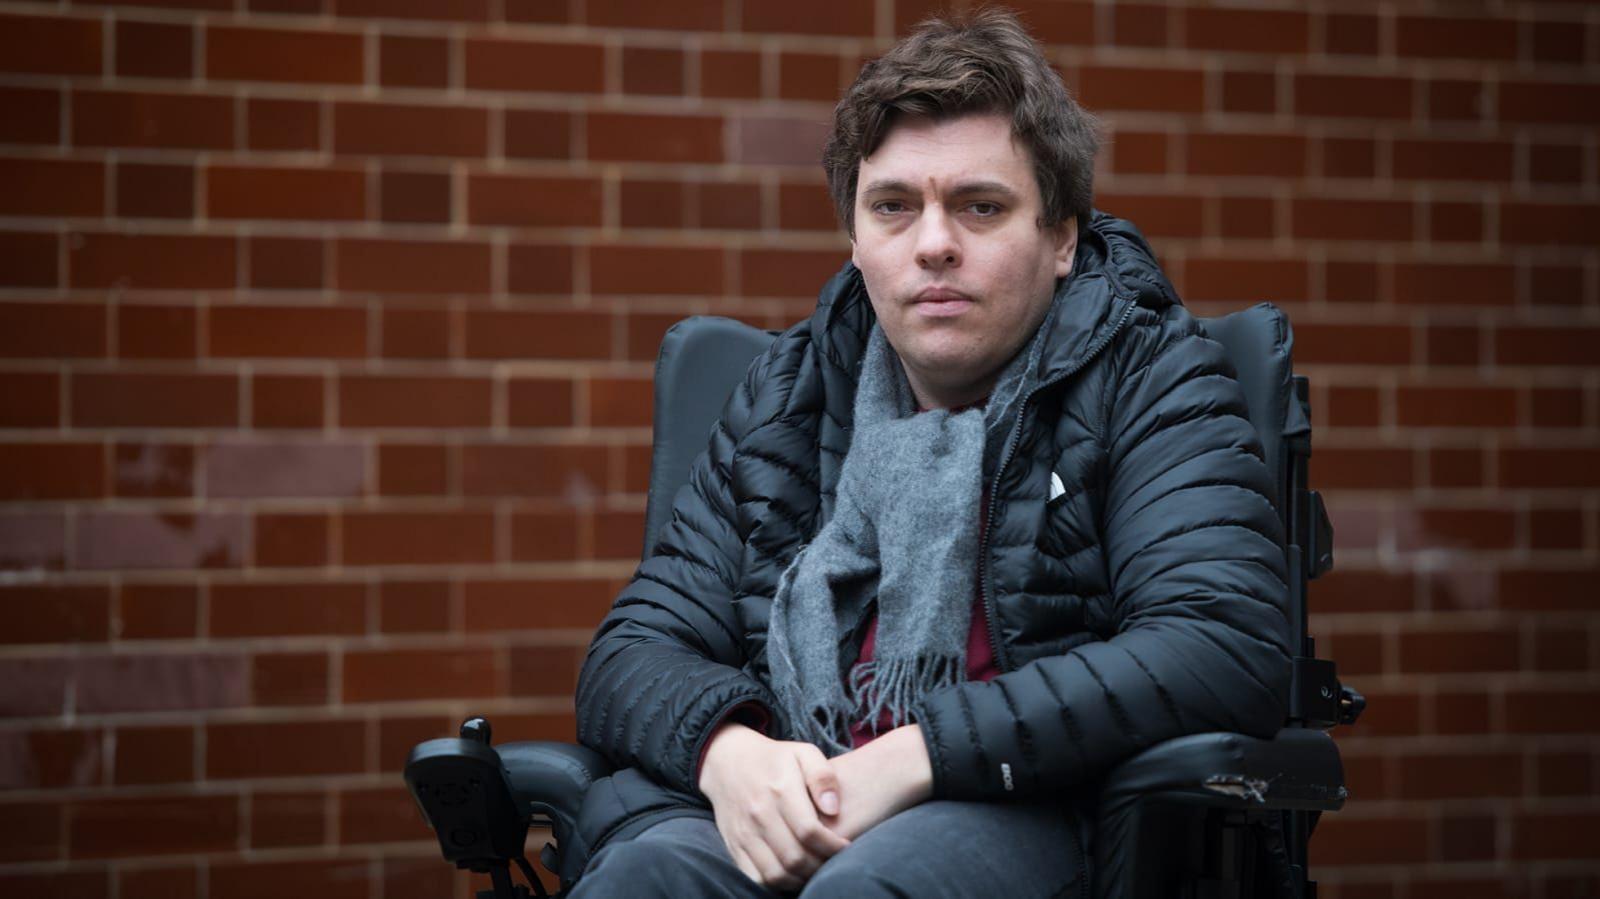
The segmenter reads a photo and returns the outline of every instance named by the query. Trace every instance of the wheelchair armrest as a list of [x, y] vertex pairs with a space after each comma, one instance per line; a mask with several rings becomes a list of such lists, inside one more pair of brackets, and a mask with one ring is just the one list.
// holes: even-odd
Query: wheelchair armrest
[[1204, 733], [1175, 738], [1152, 747], [1119, 764], [1102, 782], [1099, 795], [1103, 818], [1116, 809], [1150, 796], [1183, 797], [1194, 803], [1221, 808], [1334, 811], [1342, 807], [1346, 797], [1342, 764], [1336, 744], [1328, 734], [1316, 729], [1294, 727], [1282, 729], [1270, 740], [1233, 733]]
[[558, 847], [567, 845], [585, 794], [594, 781], [612, 773], [612, 766], [599, 754], [581, 745], [550, 741], [530, 741], [502, 744], [497, 748], [511, 788], [524, 808], [549, 821]]

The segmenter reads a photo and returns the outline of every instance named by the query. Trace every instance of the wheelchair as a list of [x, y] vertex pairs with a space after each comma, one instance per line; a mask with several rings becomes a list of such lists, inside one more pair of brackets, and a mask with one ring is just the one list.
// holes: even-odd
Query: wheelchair
[[[1307, 845], [1320, 813], [1340, 810], [1347, 797], [1340, 755], [1327, 729], [1356, 721], [1366, 700], [1340, 683], [1333, 662], [1316, 658], [1306, 621], [1308, 582], [1332, 569], [1332, 529], [1320, 496], [1306, 486], [1311, 434], [1307, 380], [1292, 373], [1292, 332], [1283, 311], [1265, 302], [1229, 315], [1201, 320], [1208, 335], [1224, 346], [1234, 366], [1271, 471], [1277, 471], [1275, 503], [1284, 524], [1290, 591], [1290, 626], [1298, 638], [1287, 722], [1272, 740], [1230, 733], [1201, 733], [1169, 740], [1124, 760], [1097, 785], [1093, 893], [1101, 899], [1233, 899], [1245, 897], [1315, 898], [1316, 882], [1308, 878]], [[412, 749], [404, 778], [449, 863], [490, 877], [492, 888], [478, 893], [479, 899], [514, 899], [547, 893], [523, 852], [529, 825], [548, 826], [554, 839], [537, 856], [566, 893], [581, 872], [563, 869], [562, 847], [570, 844], [584, 792], [593, 781], [612, 772], [604, 757], [582, 746], [555, 742], [523, 742], [492, 746], [490, 723], [477, 717], [463, 723], [459, 737], [426, 741]], [[653, 451], [644, 540], [647, 553], [725, 398], [774, 335], [726, 318], [696, 316], [675, 324], [663, 338], [656, 367]], [[520, 868], [530, 885], [513, 884], [511, 864]]]

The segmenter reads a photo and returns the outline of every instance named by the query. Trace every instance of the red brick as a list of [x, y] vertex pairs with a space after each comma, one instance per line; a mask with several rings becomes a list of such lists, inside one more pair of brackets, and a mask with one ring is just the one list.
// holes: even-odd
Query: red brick
[[1380, 48], [1379, 17], [1371, 14], [1335, 14], [1325, 16], [1324, 33], [1325, 51], [1331, 54], [1375, 56]]
[[337, 285], [340, 290], [403, 293], [453, 293], [484, 294], [490, 290], [490, 249], [488, 244], [477, 242], [439, 242], [346, 238], [335, 243]]
[[1530, 792], [1542, 796], [1577, 796], [1590, 795], [1594, 789], [1594, 770], [1592, 753], [1584, 751], [1567, 751], [1555, 750], [1538, 752], [1535, 757], [1536, 764], [1535, 787]]
[[101, 74], [102, 44], [101, 22], [95, 19], [34, 16], [0, 15], [0, 71], [46, 75], [97, 75]]
[[115, 782], [119, 785], [141, 785], [183, 783], [193, 780], [195, 775], [195, 736], [192, 728], [185, 726], [160, 726], [156, 727], [119, 727], [115, 741]]
[[762, 94], [762, 76], [761, 57], [759, 53], [734, 50], [721, 50], [705, 49], [701, 56], [701, 94], [706, 97], [744, 99], [755, 99]]
[[1583, 180], [1584, 152], [1582, 146], [1533, 143], [1529, 148], [1528, 172], [1530, 181], [1573, 184]]
[[1096, 65], [1081, 66], [1077, 94], [1078, 98], [1084, 105], [1096, 110], [1122, 110], [1185, 113], [1199, 113], [1205, 109], [1204, 78], [1203, 72], [1187, 69], [1150, 69]]
[[1396, 51], [1398, 55], [1428, 58], [1458, 58], [1481, 62], [1489, 60], [1511, 60], [1517, 56], [1518, 30], [1516, 20], [1506, 20], [1409, 16], [1403, 15], [1395, 19]]
[[[418, 743], [432, 739], [457, 736], [456, 721], [443, 717], [385, 717], [378, 718], [379, 770], [385, 772], [400, 772], [412, 748]], [[508, 735], [503, 726], [505, 718], [497, 713], [493, 720], [496, 742], [507, 742]], [[571, 739], [571, 731], [564, 736], [554, 739]]]
[[123, 218], [161, 218], [186, 219], [194, 216], [196, 209], [196, 177], [194, 167], [187, 165], [150, 165], [122, 162], [116, 165], [116, 214]]
[[12, 158], [0, 161], [0, 214], [20, 216], [77, 217], [97, 217], [103, 214], [106, 205], [104, 193], [104, 168], [100, 163], [70, 160]]
[[1112, 9], [1112, 43], [1125, 46], [1164, 47], [1169, 45], [1171, 29], [1169, 22], [1171, 17], [1169, 8], [1161, 6], [1127, 5], [1120, 4]]
[[1477, 202], [1456, 202], [1433, 200], [1428, 203], [1429, 225], [1429, 239], [1438, 242], [1480, 243], [1485, 240], [1485, 217], [1484, 206]]
[[561, 628], [591, 630], [598, 625], [615, 599], [619, 586], [615, 581], [603, 579], [584, 580], [543, 580], [467, 581], [465, 596], [465, 627], [470, 632], [498, 632], [506, 630], [535, 630]]
[[388, 843], [432, 839], [432, 832], [417, 811], [416, 802], [404, 787], [395, 786], [379, 788], [342, 790], [339, 795], [340, 845], [350, 846], [372, 843]]
[[9, 623], [6, 635], [6, 644], [65, 643], [104, 642], [110, 636], [110, 597], [108, 589], [102, 586], [0, 587], [0, 609]]
[[95, 499], [107, 494], [105, 455], [102, 445], [95, 443], [52, 443], [0, 443], [0, 501], [21, 501], [55, 499]]
[[322, 103], [298, 100], [274, 99], [253, 97], [246, 100], [246, 117], [247, 145], [253, 150], [316, 150], [322, 148]]
[[1500, 486], [1515, 488], [1575, 488], [1593, 489], [1600, 486], [1600, 447], [1502, 447], [1499, 452], [1497, 467]]
[[649, 181], [629, 179], [621, 181], [619, 192], [620, 222], [624, 228], [684, 228], [687, 224], [687, 214], [689, 185], [676, 181]]
[[568, 427], [574, 422], [573, 384], [570, 380], [556, 378], [512, 378], [508, 383], [508, 424], [513, 427]]
[[1343, 864], [1397, 864], [1418, 863], [1427, 860], [1428, 836], [1428, 821], [1423, 817], [1395, 818], [1379, 818], [1332, 815], [1319, 822], [1317, 837], [1310, 846], [1310, 861], [1313, 866], [1335, 866]]
[[[786, 229], [832, 231], [839, 226], [831, 196], [823, 186], [812, 184], [785, 183], [779, 185], [779, 227]], [[1123, 159], [1120, 151], [1128, 148], [1128, 143], [1119, 143], [1118, 160]], [[1118, 139], [1125, 140], [1132, 136], [1124, 134]]]
[[188, 94], [164, 94], [75, 90], [72, 99], [72, 140], [78, 146], [125, 148], [158, 148], [227, 150], [235, 147], [234, 118], [234, 100], [229, 97]]
[[[109, 895], [109, 869], [93, 870], [65, 870], [42, 873], [12, 873], [0, 874], [0, 894], [38, 899], [68, 899], [88, 895]], [[36, 821], [59, 822], [59, 809], [44, 805], [27, 804], [7, 807], [7, 814], [30, 829], [29, 839], [33, 839], [37, 833]]]
[[542, 159], [566, 159], [571, 157], [573, 127], [571, 113], [537, 110], [505, 110], [504, 115], [503, 149], [506, 157]]
[[95, 729], [49, 727], [37, 729], [9, 729], [0, 735], [0, 744], [7, 754], [8, 767], [3, 781], [7, 788], [46, 789], [97, 787], [102, 783], [107, 765], [102, 757], [103, 733]]
[[1427, 344], [1426, 361], [1433, 366], [1460, 365], [1478, 365], [1482, 338], [1480, 329], [1474, 326], [1457, 327], [1441, 325], [1430, 325], [1424, 330]]
[[[5, 676], [0, 682], [0, 713], [8, 718], [46, 716], [62, 716], [67, 710], [67, 695], [73, 676], [72, 663], [66, 658], [11, 658], [0, 659], [0, 673]], [[0, 849], [6, 842], [0, 838]]]
[[614, 378], [592, 377], [589, 382], [589, 424], [595, 427], [650, 427], [652, 419], [653, 393], [653, 380], [649, 378]]
[[246, 583], [218, 583], [211, 586], [210, 635], [219, 638], [322, 635], [355, 635], [365, 632], [365, 586], [359, 583], [274, 583], [250, 582]]
[[468, 183], [468, 220], [476, 224], [534, 227], [597, 227], [601, 224], [603, 201], [601, 183], [597, 178], [553, 178], [487, 174], [473, 176]]
[[1282, 301], [1309, 297], [1309, 268], [1302, 259], [1256, 259], [1191, 256], [1184, 263], [1181, 287], [1183, 295], [1190, 300], [1263, 300]]
[[850, 0], [817, 0], [804, 6], [765, 2], [761, 0], [742, 0], [739, 20], [745, 32], [770, 32], [867, 37], [873, 34], [874, 18], [872, 6]]
[[265, 653], [254, 656], [251, 661], [251, 701], [256, 705], [273, 707], [292, 706], [321, 706], [328, 703], [330, 696], [328, 655], [324, 652], [304, 652], [300, 653]]
[[1336, 178], [1371, 178], [1376, 174], [1377, 142], [1364, 138], [1329, 138], [1321, 138], [1322, 174]]
[[310, 720], [266, 723], [211, 723], [206, 728], [206, 778], [210, 780], [275, 777], [296, 777], [359, 773], [367, 769], [364, 761], [365, 725], [361, 721]]
[[199, 357], [198, 326], [198, 313], [194, 306], [165, 305], [159, 306], [121, 305], [117, 313], [117, 356], [126, 359], [154, 358], [191, 360]]
[[222, 11], [233, 9], [235, 4], [229, 0], [79, 0], [73, 5], [88, 6], [114, 6], [143, 7], [161, 9], [180, 9]]
[[385, 633], [437, 633], [450, 630], [451, 585], [441, 581], [404, 582], [384, 582], [380, 588], [380, 630]]
[[211, 25], [206, 30], [207, 79], [215, 81], [233, 80], [308, 83], [359, 84], [364, 80], [364, 40], [361, 34], [331, 32], [234, 27]]
[[1399, 758], [1399, 792], [1404, 798], [1431, 800], [1518, 796], [1522, 793], [1521, 755], [1507, 752], [1489, 753], [1452, 753], [1405, 754]]
[[1292, 176], [1303, 175], [1307, 168], [1306, 139], [1298, 135], [1197, 133], [1189, 135], [1187, 143], [1187, 167], [1190, 174], [1221, 175], [1271, 175]]
[[595, 245], [590, 248], [591, 288], [597, 294], [665, 294], [720, 295], [726, 290], [723, 278], [723, 250], [710, 247], [664, 247], [613, 245]]
[[648, 47], [632, 47], [624, 46], [621, 53], [622, 67], [622, 91], [627, 94], [668, 96], [683, 95], [686, 86], [685, 53], [675, 49]]
[[1222, 106], [1225, 111], [1249, 113], [1271, 113], [1277, 110], [1277, 75], [1268, 72], [1223, 71], [1222, 76]]
[[[1451, 814], [1441, 818], [1439, 825], [1438, 854], [1444, 861], [1493, 861], [1497, 856], [1498, 824], [1495, 815]], [[1490, 881], [1485, 891], [1481, 893], [1475, 892], [1471, 884], [1464, 889], [1459, 881], [1445, 883], [1420, 881], [1413, 881], [1414, 888], [1429, 894], [1444, 890], [1461, 897], [1480, 895], [1491, 897], [1506, 895], [1503, 884]]]
[[1377, 427], [1382, 424], [1381, 397], [1379, 389], [1366, 387], [1330, 385], [1327, 391], [1327, 401], [1325, 410], [1319, 410], [1318, 418], [1335, 427]]
[[487, 38], [469, 38], [463, 43], [465, 83], [469, 89], [571, 93], [600, 93], [604, 88], [604, 48], [599, 45], [537, 42]]
[[254, 559], [257, 567], [315, 567], [327, 564], [329, 557], [329, 520], [326, 514], [278, 514], [256, 513]]
[[765, 165], [802, 167], [808, 172], [815, 169], [828, 133], [828, 127], [824, 117], [812, 116], [779, 116], [750, 114], [739, 117], [737, 129], [738, 142], [731, 160], [750, 165]]
[[346, 511], [341, 517], [343, 528], [342, 562], [347, 565], [438, 565], [494, 562], [494, 521], [491, 513], [470, 511], [406, 512], [397, 511], [369, 512]]
[[1398, 140], [1393, 143], [1393, 171], [1395, 177], [1410, 180], [1463, 181], [1511, 181], [1514, 174], [1514, 147], [1509, 141], [1470, 141]]
[[1510, 388], [1474, 387], [1403, 386], [1396, 390], [1398, 424], [1404, 427], [1444, 427], [1511, 428], [1517, 424], [1516, 391]]
[[739, 265], [742, 279], [741, 294], [745, 296], [788, 296], [805, 297], [814, 296], [824, 283], [838, 271], [847, 259], [843, 250], [804, 250], [750, 249], [742, 252]]
[[[1384, 301], [1385, 297], [1380, 280], [1380, 271], [1377, 265], [1369, 262], [1329, 260], [1325, 265], [1325, 299], [1336, 302], [1371, 303]], [[1225, 197], [1224, 202], [1224, 216], [1228, 212]]]
[[277, 848], [295, 846], [319, 846], [324, 843], [328, 829], [326, 815], [327, 799], [321, 792], [269, 793], [255, 792], [251, 799], [250, 838], [251, 846], [258, 848]]
[[497, 696], [504, 692], [492, 651], [481, 646], [457, 649], [350, 650], [344, 656], [343, 701], [347, 703], [397, 701], [421, 699], [453, 699]]
[[[229, 861], [212, 863], [209, 874], [212, 883], [227, 884], [227, 893], [230, 899], [270, 899], [283, 896], [314, 896], [320, 899], [365, 899], [369, 894], [369, 864], [365, 859], [347, 860], [319, 859], [304, 861]], [[350, 0], [333, 0], [342, 6]]]
[[571, 246], [520, 244], [513, 243], [508, 249], [507, 279], [509, 292], [521, 294], [544, 294], [561, 295], [568, 294], [573, 290], [575, 257]]
[[0, 305], [0, 357], [15, 359], [22, 358], [100, 358], [107, 354], [106, 308], [100, 303], [71, 304], [56, 302], [7, 302]]
[[1578, 428], [1584, 425], [1584, 402], [1583, 391], [1578, 388], [1533, 388], [1529, 393], [1529, 407], [1531, 423], [1534, 427]]
[[423, 427], [446, 428], [487, 427], [491, 422], [491, 392], [489, 380], [477, 378], [383, 376], [352, 375], [339, 379], [339, 403], [340, 425], [346, 427]]
[[1195, 196], [1183, 196], [1167, 193], [1141, 195], [1100, 192], [1096, 197], [1095, 204], [1098, 208], [1138, 223], [1143, 234], [1152, 237], [1200, 237], [1204, 229], [1204, 206], [1202, 198]]
[[365, 309], [344, 307], [216, 306], [209, 310], [208, 354], [214, 357], [298, 358], [361, 358], [366, 355], [367, 313]]
[[1587, 669], [1590, 652], [1590, 640], [1587, 632], [1568, 625], [1552, 625], [1535, 630], [1532, 652], [1524, 660], [1523, 668], [1541, 671], [1562, 671], [1579, 672]]
[[1088, 2], [1063, 2], [1059, 0], [1017, 0], [1010, 5], [1015, 8], [1030, 31], [1039, 40], [1047, 44], [1066, 44], [1082, 46], [1094, 45], [1096, 33], [1095, 4]]
[[612, 316], [605, 313], [577, 311], [558, 312], [496, 310], [474, 311], [466, 313], [466, 355], [470, 358], [492, 358], [608, 359], [611, 355]]
[[69, 853], [75, 858], [138, 857], [227, 851], [235, 848], [239, 839], [240, 810], [238, 797], [229, 795], [137, 798], [98, 798], [73, 804], [69, 818], [68, 833]]
[[1595, 353], [1596, 341], [1600, 339], [1600, 328], [1574, 325], [1559, 327], [1505, 325], [1496, 330], [1494, 343], [1496, 364], [1507, 366], [1558, 366], [1579, 368], [1600, 366], [1600, 354]]
[[462, 452], [462, 490], [465, 495], [491, 497], [515, 496], [559, 499], [573, 494], [588, 495], [603, 493], [607, 482], [605, 454], [595, 447], [583, 445], [521, 445], [489, 444], [464, 446]]
[[489, 18], [489, 0], [454, 0], [446, 5], [429, 0], [331, 0], [334, 15], [342, 17], [363, 17], [458, 22], [487, 22]]
[[82, 427], [235, 427], [239, 421], [237, 380], [234, 376], [203, 374], [175, 375], [83, 372], [73, 375], [71, 422]]
[[54, 373], [34, 372], [0, 373], [0, 426], [25, 428], [54, 427], [60, 424], [60, 412], [61, 378]]
[[1242, 238], [1269, 239], [1276, 235], [1281, 227], [1276, 219], [1276, 202], [1270, 197], [1221, 197], [1220, 202], [1220, 215], [1221, 235], [1225, 238], [1237, 237]]
[[598, 559], [636, 559], [641, 555], [645, 524], [643, 510], [605, 510], [596, 512], [595, 517], [594, 557]]
[[779, 97], [783, 99], [836, 102], [841, 92], [841, 58], [834, 54], [808, 53], [790, 53], [779, 54]]
[[103, 511], [96, 510], [80, 516], [76, 530], [75, 567], [86, 569], [138, 568], [142, 569], [227, 568], [242, 566], [245, 555], [245, 520], [234, 512], [168, 513], [129, 510]]
[[1600, 826], [1600, 815], [1591, 810], [1577, 811], [1521, 812], [1513, 815], [1510, 856], [1516, 860], [1547, 859], [1564, 859], [1593, 861], [1593, 835]]
[[337, 102], [334, 108], [334, 148], [337, 153], [407, 156], [480, 157], [486, 155], [488, 148], [488, 115], [485, 109], [466, 106], [429, 106], [347, 102]]
[[379, 447], [379, 492], [386, 496], [407, 496], [444, 495], [449, 493], [452, 468], [450, 447], [441, 445], [385, 444]]
[[1301, 73], [1294, 80], [1294, 111], [1302, 116], [1320, 116], [1350, 118], [1395, 119], [1408, 119], [1412, 116], [1410, 80], [1405, 78]]
[[630, 161], [675, 163], [717, 163], [723, 161], [723, 120], [716, 116], [690, 115], [656, 115], [601, 112], [592, 112], [586, 118], [586, 140], [589, 157], [597, 161]]
[[1186, 46], [1205, 50], [1266, 53], [1303, 54], [1309, 49], [1309, 18], [1305, 13], [1281, 10], [1209, 8], [1180, 8]]
[[185, 443], [160, 443], [135, 440], [130, 442], [117, 441], [113, 448], [112, 466], [113, 492], [118, 497], [189, 497], [195, 495], [195, 466], [193, 445]]
[[754, 184], [712, 182], [693, 185], [698, 213], [698, 227], [707, 228], [747, 231], [761, 228], [761, 188]]
[[253, 375], [251, 386], [252, 426], [259, 428], [321, 428], [324, 424], [324, 379], [319, 376], [281, 375]]
[[[1514, 636], [1499, 629], [1466, 630], [1462, 629], [1401, 632], [1399, 639], [1399, 655], [1401, 672], [1441, 673], [1515, 671], [1519, 666], [1518, 642]], [[1441, 535], [1445, 544], [1455, 544], [1448, 535]]]
[[116, 56], [115, 69], [116, 75], [187, 80], [194, 75], [194, 30], [190, 25], [120, 20], [116, 22], [115, 45]]
[[385, 34], [380, 36], [379, 51], [379, 82], [386, 86], [443, 88], [449, 85], [450, 45], [446, 39]]
[[236, 240], [230, 237], [195, 235], [76, 233], [70, 235], [68, 261], [72, 286], [78, 288], [203, 290], [233, 288], [236, 278]]
[[61, 241], [55, 233], [0, 232], [0, 287], [55, 287], [60, 281], [58, 250]]
[[384, 171], [381, 176], [380, 189], [381, 203], [380, 216], [384, 221], [422, 223], [441, 223], [450, 221], [452, 214], [452, 197], [451, 178], [447, 173], [423, 172]]
[[62, 91], [58, 89], [45, 89], [10, 87], [0, 87], [0, 109], [6, 110], [6, 114], [0, 117], [0, 143], [37, 144], [56, 144], [62, 141], [61, 125]]
[[707, 31], [721, 31], [724, 26], [724, 4], [719, 0], [685, 0], [669, 5], [641, 4], [627, 0], [588, 0], [584, 7], [587, 22], [591, 25], [608, 28], [626, 28]]
[[1382, 448], [1342, 448], [1318, 447], [1311, 461], [1311, 480], [1324, 490], [1339, 488], [1360, 489], [1404, 489], [1413, 485], [1411, 454], [1409, 450]]
[[514, 561], [573, 561], [579, 558], [579, 534], [581, 526], [579, 516], [571, 509], [514, 512], [511, 523], [511, 552]]
[[1505, 731], [1518, 734], [1600, 734], [1600, 722], [1593, 716], [1574, 711], [1592, 707], [1595, 702], [1600, 700], [1600, 691], [1592, 686], [1558, 687], [1526, 687], [1515, 686], [1505, 689]]
[[1501, 205], [1500, 240], [1509, 244], [1586, 246], [1592, 234], [1600, 233], [1600, 204], [1508, 202]]
[[1432, 121], [1463, 121], [1474, 122], [1483, 120], [1492, 106], [1492, 100], [1482, 80], [1471, 80], [1431, 79], [1426, 85], [1427, 118]]
[[198, 636], [198, 589], [191, 585], [177, 584], [149, 584], [125, 583], [121, 587], [118, 602], [118, 616], [121, 622], [120, 637], [124, 639], [174, 639]]
[[365, 217], [366, 194], [365, 173], [358, 169], [210, 167], [206, 172], [208, 216], [215, 219], [322, 220], [359, 220]]
[[1407, 200], [1367, 200], [1332, 198], [1298, 198], [1293, 201], [1291, 209], [1294, 236], [1310, 240], [1407, 241], [1412, 237], [1413, 205]]
[[576, 689], [578, 671], [582, 663], [583, 653], [578, 646], [517, 646], [511, 650], [509, 662], [510, 693], [514, 696], [570, 696]]

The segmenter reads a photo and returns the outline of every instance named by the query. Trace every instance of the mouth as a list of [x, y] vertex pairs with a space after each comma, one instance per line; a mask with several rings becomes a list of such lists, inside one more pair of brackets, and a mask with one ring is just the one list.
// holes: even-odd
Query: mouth
[[962, 292], [950, 288], [940, 287], [930, 287], [922, 290], [912, 298], [912, 306], [919, 315], [938, 318], [959, 315], [976, 304], [972, 297]]

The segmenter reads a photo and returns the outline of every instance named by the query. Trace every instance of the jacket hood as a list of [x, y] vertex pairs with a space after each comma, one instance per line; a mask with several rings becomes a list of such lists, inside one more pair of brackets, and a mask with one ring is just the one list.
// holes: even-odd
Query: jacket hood
[[[1051, 310], [1043, 326], [1049, 329], [1047, 348], [1035, 376], [1040, 382], [1073, 367], [1113, 335], [1133, 305], [1157, 311], [1182, 304], [1142, 234], [1132, 223], [1096, 210], [1080, 232], [1072, 272], [1058, 283]], [[849, 261], [824, 286], [810, 324], [812, 338], [823, 352], [854, 375], [865, 350], [866, 339], [876, 321], [860, 270]]]

